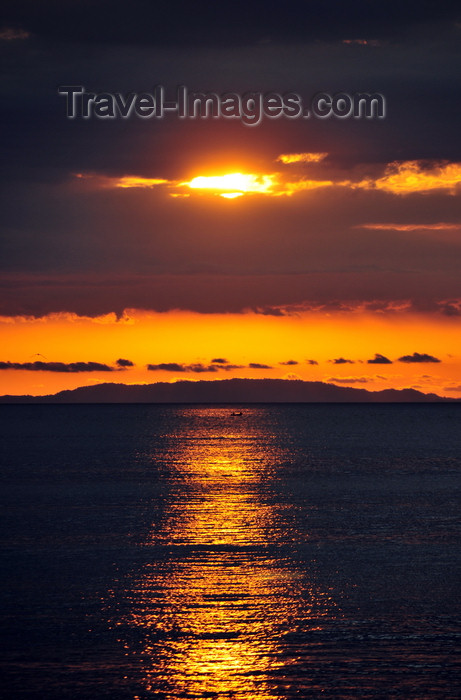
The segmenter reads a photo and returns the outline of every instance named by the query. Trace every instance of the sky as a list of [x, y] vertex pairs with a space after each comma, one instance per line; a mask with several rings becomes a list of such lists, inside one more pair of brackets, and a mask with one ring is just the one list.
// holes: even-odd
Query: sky
[[[70, 0], [66, 2], [5, 1], [0, 20], [2, 134], [0, 272], [0, 394], [45, 394], [106, 381], [133, 383], [242, 377], [316, 380], [373, 390], [409, 387], [461, 398], [461, 139], [459, 134], [461, 55], [461, 13], [455, 2], [357, 2], [214, 3]], [[220, 96], [266, 95], [298, 95], [310, 116], [264, 115], [257, 124], [235, 113], [215, 117], [141, 116], [134, 110], [125, 118], [102, 107], [87, 118], [68, 118], [64, 86], [82, 86], [88, 94], [155, 94], [155, 86], [163, 86], [167, 100], [174, 100], [178, 88]], [[358, 118], [336, 114], [321, 118], [311, 108], [318, 94], [378, 94], [383, 97], [384, 115]]]

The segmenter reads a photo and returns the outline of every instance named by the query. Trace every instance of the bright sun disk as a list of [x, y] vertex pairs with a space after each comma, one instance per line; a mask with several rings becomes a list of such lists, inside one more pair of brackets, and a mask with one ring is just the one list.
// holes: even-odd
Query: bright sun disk
[[245, 193], [266, 193], [271, 191], [275, 184], [273, 175], [263, 175], [259, 176], [253, 174], [231, 173], [226, 175], [216, 176], [197, 176], [190, 181], [181, 183], [193, 189], [200, 189], [213, 190], [224, 193], [221, 196], [231, 199], [240, 196]]

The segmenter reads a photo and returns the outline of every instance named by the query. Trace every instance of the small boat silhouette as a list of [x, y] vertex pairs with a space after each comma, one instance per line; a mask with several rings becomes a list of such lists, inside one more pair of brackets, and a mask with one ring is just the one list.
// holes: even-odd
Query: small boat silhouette
[[233, 416], [242, 416], [243, 414], [243, 412], [242, 411], [236, 412], [238, 411], [235, 411], [230, 414]]

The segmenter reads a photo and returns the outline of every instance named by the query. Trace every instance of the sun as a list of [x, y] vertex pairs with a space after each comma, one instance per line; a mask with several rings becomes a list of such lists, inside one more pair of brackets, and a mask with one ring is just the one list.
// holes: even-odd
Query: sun
[[209, 190], [213, 191], [220, 196], [229, 199], [233, 199], [248, 193], [257, 193], [268, 194], [273, 190], [275, 183], [275, 175], [264, 175], [246, 174], [237, 172], [216, 176], [197, 176], [188, 182], [180, 183], [192, 189], [205, 190]]

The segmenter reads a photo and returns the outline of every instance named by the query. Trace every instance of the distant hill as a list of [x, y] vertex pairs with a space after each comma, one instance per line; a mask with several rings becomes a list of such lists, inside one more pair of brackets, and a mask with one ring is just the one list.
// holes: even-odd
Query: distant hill
[[401, 390], [389, 389], [373, 392], [358, 388], [350, 388], [327, 383], [296, 380], [270, 379], [237, 379], [206, 381], [180, 381], [173, 383], [155, 383], [147, 385], [128, 385], [120, 383], [106, 383], [62, 391], [54, 395], [36, 397], [30, 396], [0, 396], [0, 403], [239, 403], [287, 403], [320, 402], [344, 403], [353, 402], [369, 403], [374, 402], [452, 402], [457, 400], [423, 393], [413, 389], [405, 389]]

